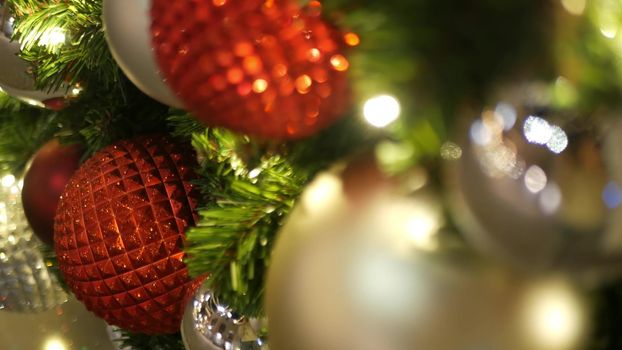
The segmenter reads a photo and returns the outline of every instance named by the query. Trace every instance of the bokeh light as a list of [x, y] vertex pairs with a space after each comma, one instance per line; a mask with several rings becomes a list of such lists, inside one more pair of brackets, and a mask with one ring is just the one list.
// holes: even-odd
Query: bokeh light
[[399, 102], [395, 97], [388, 95], [380, 95], [370, 99], [365, 102], [363, 110], [364, 117], [368, 123], [376, 127], [381, 128], [385, 127], [397, 120], [401, 113], [401, 107]]

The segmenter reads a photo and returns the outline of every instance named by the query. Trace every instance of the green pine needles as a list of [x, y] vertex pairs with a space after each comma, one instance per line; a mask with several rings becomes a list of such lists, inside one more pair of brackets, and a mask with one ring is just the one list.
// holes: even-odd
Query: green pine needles
[[8, 0], [9, 5], [17, 16], [14, 38], [22, 45], [22, 58], [33, 63], [33, 73], [40, 89], [57, 89], [65, 85], [80, 84], [87, 87], [98, 83], [109, 89], [114, 88], [119, 79], [119, 72], [108, 48], [105, 38], [101, 19], [102, 9], [102, 1], [89, 0], [52, 1]]
[[188, 246], [187, 251], [189, 255], [187, 262], [192, 275], [209, 275], [208, 283], [221, 299], [242, 314], [255, 317], [262, 315], [263, 284], [269, 260], [269, 256], [277, 233], [284, 219], [302, 190], [306, 177], [292, 167], [284, 157], [277, 155], [264, 155], [255, 161], [243, 153], [248, 140], [218, 129], [209, 129], [201, 133], [194, 133], [192, 140], [201, 161], [201, 178], [197, 182], [207, 202], [199, 211], [200, 223], [187, 231]]

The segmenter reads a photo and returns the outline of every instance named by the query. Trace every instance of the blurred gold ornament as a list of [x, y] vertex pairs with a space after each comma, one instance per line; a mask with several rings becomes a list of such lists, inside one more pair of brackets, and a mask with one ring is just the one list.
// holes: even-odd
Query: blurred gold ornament
[[[442, 239], [443, 218], [438, 200], [424, 188], [409, 195], [404, 193], [396, 182], [382, 177], [371, 165], [356, 165], [321, 174], [310, 184], [283, 228], [272, 256], [267, 282], [266, 305], [270, 331], [269, 342], [271, 350], [332, 350], [351, 349], [364, 350], [451, 349], [558, 350], [579, 349], [585, 330], [585, 311], [578, 292], [568, 282], [545, 279], [529, 280], [501, 268], [478, 260], [462, 249], [454, 249]], [[567, 298], [560, 301], [556, 298], [532, 297], [535, 290], [551, 290], [552, 286]], [[541, 314], [551, 310], [568, 322], [560, 325], [557, 318], [548, 319]]]

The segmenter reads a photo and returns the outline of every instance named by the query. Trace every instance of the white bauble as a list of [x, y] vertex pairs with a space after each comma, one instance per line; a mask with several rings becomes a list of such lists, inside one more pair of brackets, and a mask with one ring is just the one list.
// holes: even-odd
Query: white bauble
[[151, 22], [149, 13], [152, 0], [103, 0], [103, 22], [107, 41], [114, 58], [130, 80], [146, 94], [164, 104], [178, 108], [182, 108], [182, 104], [173, 93], [160, 75], [152, 45], [150, 29]]
[[[271, 350], [339, 350], [346, 349], [369, 350], [399, 350], [422, 349], [446, 350], [465, 349], [543, 350], [578, 349], [585, 330], [584, 309], [576, 291], [567, 282], [531, 280], [477, 260], [460, 249], [447, 249], [437, 233], [443, 222], [440, 207], [435, 197], [426, 193], [402, 194], [386, 180], [374, 179], [364, 168], [344, 173], [323, 173], [308, 187], [280, 233], [271, 260], [266, 289], [266, 309], [269, 322], [269, 345]], [[556, 319], [546, 318], [552, 314]]]

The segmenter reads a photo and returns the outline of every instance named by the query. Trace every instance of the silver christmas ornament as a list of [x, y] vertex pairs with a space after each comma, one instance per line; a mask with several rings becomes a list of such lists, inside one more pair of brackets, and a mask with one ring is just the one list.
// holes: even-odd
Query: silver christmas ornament
[[229, 307], [220, 303], [209, 289], [203, 286], [197, 292], [188, 304], [182, 321], [181, 332], [183, 341], [187, 350], [270, 350], [264, 340], [259, 336], [258, 331], [262, 326], [260, 321], [239, 316]]
[[43, 245], [33, 234], [28, 225], [24, 214], [21, 202], [21, 183], [18, 183], [12, 175], [6, 175], [0, 179], [0, 309], [13, 311], [32, 312], [50, 309], [63, 303], [67, 300], [67, 296], [59, 284], [55, 276], [48, 271], [40, 249]]
[[[14, 17], [12, 17], [7, 6], [0, 3], [0, 27], [2, 30], [0, 33], [0, 90], [12, 96], [32, 105], [39, 107], [46, 107], [46, 101], [64, 98], [68, 93], [68, 87], [63, 87], [59, 90], [47, 92], [36, 89], [34, 80], [30, 74], [31, 68], [30, 63], [20, 58], [18, 55], [20, 51], [20, 43], [11, 40], [13, 32]], [[65, 34], [56, 32], [54, 37], [51, 32], [47, 37], [54, 38]], [[71, 94], [78, 95], [72, 89]]]
[[559, 79], [555, 84], [523, 84], [503, 93], [496, 103], [487, 108], [461, 132], [464, 137], [461, 159], [448, 161], [446, 170], [453, 214], [465, 236], [477, 249], [510, 262], [517, 266], [530, 271], [554, 270], [569, 271], [580, 277], [597, 282], [603, 278], [618, 276], [622, 271], [622, 193], [622, 169], [619, 159], [619, 146], [622, 139], [622, 129], [612, 119], [602, 115], [582, 116], [558, 105], [555, 97], [564, 81]]
[[116, 61], [130, 80], [146, 94], [164, 104], [182, 109], [182, 104], [165, 82], [159, 72], [154, 51], [152, 47], [150, 28], [151, 22], [151, 17], [149, 13], [151, 5], [151, 0], [103, 0], [103, 20], [106, 38], [112, 54]]

